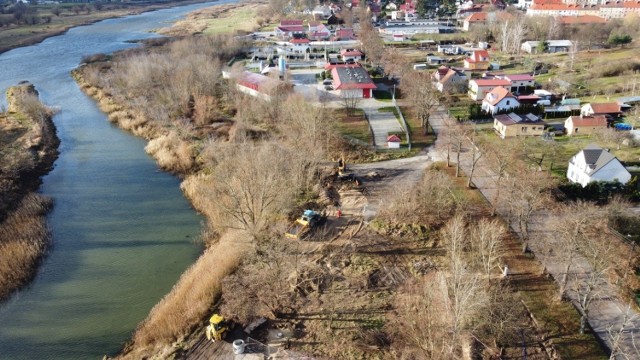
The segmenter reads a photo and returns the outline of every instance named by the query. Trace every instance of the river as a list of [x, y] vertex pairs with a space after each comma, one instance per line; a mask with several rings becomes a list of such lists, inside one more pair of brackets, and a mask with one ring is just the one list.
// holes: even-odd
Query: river
[[160, 10], [122, 18], [105, 20], [91, 25], [74, 28], [62, 35], [50, 38], [39, 44], [12, 50], [0, 55], [0, 91], [25, 79], [35, 85], [45, 103], [62, 109], [54, 118], [61, 142], [60, 155], [53, 170], [44, 178], [41, 192], [54, 198], [55, 205], [48, 217], [54, 243], [32, 283], [0, 306], [0, 359], [90, 359], [116, 353], [153, 306], [168, 292], [184, 270], [196, 259], [202, 248], [196, 241], [202, 220], [179, 191], [179, 179], [159, 170], [153, 159], [144, 153], [145, 142], [111, 125], [92, 100], [83, 94], [70, 76], [70, 71], [77, 66], [83, 55], [110, 52], [134, 46], [126, 41], [154, 37], [150, 30], [166, 26], [192, 11], [215, 3], [209, 3]]

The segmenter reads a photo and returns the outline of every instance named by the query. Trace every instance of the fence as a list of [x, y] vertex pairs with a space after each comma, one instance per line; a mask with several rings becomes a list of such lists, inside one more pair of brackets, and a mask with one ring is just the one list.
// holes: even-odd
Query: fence
[[407, 140], [408, 148], [410, 152], [412, 147], [410, 136], [409, 127], [408, 127], [404, 117], [398, 105], [397, 104], [395, 97], [395, 87], [392, 96], [392, 102], [395, 107], [400, 119], [401, 125], [404, 128]]

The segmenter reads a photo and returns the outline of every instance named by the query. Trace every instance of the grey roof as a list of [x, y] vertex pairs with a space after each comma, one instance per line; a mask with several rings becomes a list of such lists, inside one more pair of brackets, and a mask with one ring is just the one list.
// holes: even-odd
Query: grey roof
[[503, 114], [494, 116], [494, 119], [500, 122], [505, 125], [524, 124], [545, 124], [539, 117], [535, 115], [530, 113], [523, 116], [518, 115], [513, 112], [508, 114]]
[[627, 96], [629, 97], [625, 97], [617, 98], [618, 103], [626, 104], [627, 103], [633, 103], [640, 102], [640, 96]]
[[589, 174], [595, 173], [598, 171], [611, 161], [617, 158], [607, 151], [594, 144], [591, 144], [584, 148], [582, 152], [584, 156], [586, 164], [587, 164], [590, 170]]

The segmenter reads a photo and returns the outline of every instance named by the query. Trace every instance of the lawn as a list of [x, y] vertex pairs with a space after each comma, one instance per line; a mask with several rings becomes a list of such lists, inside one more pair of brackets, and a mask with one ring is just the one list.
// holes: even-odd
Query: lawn
[[335, 124], [337, 131], [345, 137], [355, 139], [369, 145], [373, 144], [373, 139], [369, 125], [362, 110], [358, 109], [355, 110], [353, 116], [348, 116], [343, 108], [338, 110], [335, 110], [335, 115], [338, 120]]
[[216, 34], [234, 32], [240, 30], [250, 32], [256, 30], [257, 26], [256, 19], [258, 12], [256, 7], [242, 7], [240, 8], [232, 9], [225, 13], [219, 14], [219, 17], [208, 20], [206, 26], [204, 33], [209, 35]]

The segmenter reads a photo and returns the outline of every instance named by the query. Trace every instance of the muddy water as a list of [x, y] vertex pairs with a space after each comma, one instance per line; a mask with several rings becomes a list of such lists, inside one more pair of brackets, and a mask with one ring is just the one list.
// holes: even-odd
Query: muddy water
[[156, 11], [118, 19], [106, 20], [92, 25], [75, 28], [63, 35], [48, 39], [37, 45], [16, 49], [0, 55], [0, 91], [24, 79], [33, 82], [45, 103], [60, 107], [61, 111], [54, 119], [61, 140], [60, 155], [52, 172], [44, 178], [41, 192], [54, 198], [55, 206], [48, 219], [52, 230], [54, 245], [31, 285], [0, 306], [0, 359], [90, 359], [117, 352], [136, 326], [177, 280], [179, 276], [196, 257], [201, 249], [196, 242], [201, 220], [180, 192], [178, 179], [160, 171], [153, 160], [143, 150], [144, 142], [112, 126], [91, 100], [82, 93], [69, 75], [83, 55], [101, 52], [110, 52], [132, 46], [125, 41], [151, 37], [149, 30], [164, 26], [205, 4]]

